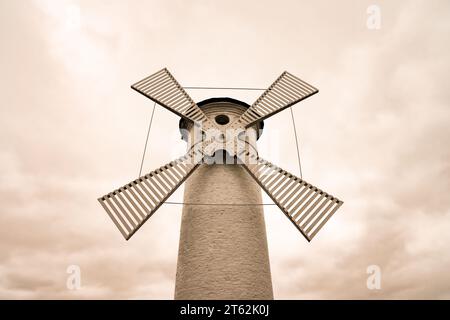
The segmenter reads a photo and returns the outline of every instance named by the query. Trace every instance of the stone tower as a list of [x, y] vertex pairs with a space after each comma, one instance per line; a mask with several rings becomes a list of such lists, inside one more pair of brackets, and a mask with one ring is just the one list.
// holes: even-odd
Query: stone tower
[[[222, 164], [202, 164], [190, 177], [186, 182], [183, 201], [187, 203], [183, 208], [175, 290], [175, 299], [273, 299], [273, 295], [263, 207], [247, 204], [258, 204], [262, 202], [261, 189], [241, 165], [226, 162]], [[214, 98], [197, 103], [208, 118], [220, 125], [231, 123], [241, 115], [249, 107], [246, 103], [228, 98]], [[261, 121], [258, 126], [252, 127], [247, 130], [250, 148], [256, 149], [256, 141], [262, 131], [263, 124]], [[188, 150], [192, 147], [193, 126], [183, 120], [179, 120], [184, 140], [188, 141]]]

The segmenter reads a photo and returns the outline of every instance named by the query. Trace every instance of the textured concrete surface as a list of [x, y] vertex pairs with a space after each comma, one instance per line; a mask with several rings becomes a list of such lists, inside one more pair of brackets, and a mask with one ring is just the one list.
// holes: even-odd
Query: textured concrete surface
[[[183, 211], [176, 278], [175, 299], [273, 299], [273, 294], [265, 226], [262, 206], [185, 205]], [[185, 203], [227, 204], [262, 203], [261, 189], [241, 165], [203, 164], [194, 172], [186, 182], [184, 198]], [[207, 115], [216, 114], [218, 110], [225, 114], [234, 114], [233, 118], [243, 112], [242, 107], [221, 105], [219, 109], [217, 105], [204, 109]]]

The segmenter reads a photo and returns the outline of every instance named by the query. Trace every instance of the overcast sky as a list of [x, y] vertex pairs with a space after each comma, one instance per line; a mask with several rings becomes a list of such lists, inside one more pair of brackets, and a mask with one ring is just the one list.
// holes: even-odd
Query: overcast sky
[[[450, 69], [450, 2], [445, 1], [184, 1], [25, 1], [0, 0], [0, 131], [0, 298], [120, 298], [173, 299], [181, 212], [180, 206], [164, 205], [130, 241], [126, 242], [95, 199], [137, 177], [152, 103], [129, 88], [132, 83], [166, 66], [184, 86], [267, 87], [285, 69], [319, 88], [320, 93], [294, 107], [305, 180], [342, 199], [344, 205], [309, 244], [276, 207], [268, 206], [265, 210], [274, 292], [276, 299], [347, 298], [380, 299], [421, 298], [450, 298], [450, 147], [450, 94], [448, 80]], [[291, 172], [298, 173], [295, 144], [289, 111], [285, 111], [265, 121], [265, 130], [259, 142], [260, 154]], [[144, 171], [149, 171], [181, 155], [186, 147], [178, 132], [178, 117], [158, 106], [155, 114]], [[251, 103], [257, 98], [258, 92], [192, 91], [188, 93], [197, 101], [216, 96], [229, 96]], [[382, 277], [380, 291], [366, 288], [367, 266], [379, 265]], [[81, 267], [81, 289], [69, 290], [66, 285], [69, 265]], [[375, 3], [381, 11], [381, 29], [367, 28], [367, 8]], [[182, 202], [182, 187], [170, 199]]]

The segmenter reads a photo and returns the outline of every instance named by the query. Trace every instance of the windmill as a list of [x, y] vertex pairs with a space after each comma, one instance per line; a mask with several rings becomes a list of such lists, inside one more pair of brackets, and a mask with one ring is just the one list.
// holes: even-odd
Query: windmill
[[188, 142], [186, 154], [149, 173], [97, 199], [126, 240], [130, 239], [134, 234], [176, 190], [186, 180], [175, 290], [175, 299], [272, 299], [273, 295], [265, 227], [260, 188], [264, 190], [290, 221], [309, 242], [344, 202], [260, 157], [255, 144], [263, 126], [263, 120], [317, 93], [317, 89], [288, 72], [283, 72], [267, 90], [250, 106], [240, 101], [228, 98], [213, 98], [197, 104], [193, 101], [168, 70], [165, 68], [130, 86], [136, 91], [181, 117], [180, 124], [184, 140]]

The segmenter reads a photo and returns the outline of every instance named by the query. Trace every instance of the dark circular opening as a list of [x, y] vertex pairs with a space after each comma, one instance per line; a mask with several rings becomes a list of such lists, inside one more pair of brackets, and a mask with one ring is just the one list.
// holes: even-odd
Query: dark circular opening
[[224, 125], [228, 123], [229, 123], [229, 117], [225, 115], [219, 115], [215, 117], [216, 124], [217, 123], [221, 125]]

